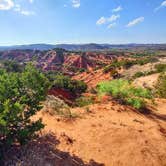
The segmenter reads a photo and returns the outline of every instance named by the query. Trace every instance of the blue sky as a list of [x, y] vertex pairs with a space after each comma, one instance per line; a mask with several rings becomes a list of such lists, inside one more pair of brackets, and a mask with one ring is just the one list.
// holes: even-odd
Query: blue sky
[[52, 44], [63, 43], [109, 43], [113, 44], [122, 43], [166, 43], [166, 0], [0, 0], [0, 45], [7, 45], [41, 43], [48, 43]]

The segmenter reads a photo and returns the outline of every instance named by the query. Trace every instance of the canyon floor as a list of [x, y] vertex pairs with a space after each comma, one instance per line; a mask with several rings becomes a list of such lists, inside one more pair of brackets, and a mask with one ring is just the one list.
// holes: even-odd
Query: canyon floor
[[[42, 133], [40, 138], [21, 149], [17, 148], [10, 152], [8, 156], [6, 165], [45, 166], [119, 166], [166, 166], [166, 101], [158, 99], [152, 109], [141, 113], [129, 107], [118, 105], [115, 101], [110, 101], [100, 104], [96, 104], [83, 108], [73, 108], [73, 111], [79, 112], [80, 116], [75, 119], [66, 121], [57, 116], [52, 116], [47, 113], [40, 112], [36, 118], [41, 117], [46, 126]], [[9, 156], [14, 151], [15, 155]]]

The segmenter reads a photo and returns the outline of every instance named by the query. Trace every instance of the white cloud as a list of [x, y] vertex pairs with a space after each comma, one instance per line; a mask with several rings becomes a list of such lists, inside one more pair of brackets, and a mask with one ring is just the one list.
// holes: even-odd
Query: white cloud
[[21, 6], [18, 4], [16, 4], [14, 8], [14, 11], [18, 12], [21, 11]]
[[135, 25], [144, 21], [144, 17], [140, 17], [138, 18], [137, 18], [127, 24], [126, 27], [130, 27], [135, 26]]
[[[15, 4], [13, 9], [16, 12], [20, 13], [21, 14], [26, 16], [35, 15], [35, 12], [33, 11], [22, 9], [22, 8], [20, 4]], [[33, 1], [33, 0], [32, 0]], [[32, 3], [33, 3], [33, 2]]]
[[118, 24], [114, 23], [111, 23], [113, 24], [109, 24], [107, 28], [110, 29], [116, 26]]
[[162, 7], [166, 7], [166, 0], [164, 1], [163, 1], [161, 5]]
[[107, 23], [115, 21], [119, 18], [120, 18], [120, 15], [111, 15], [113, 16], [108, 17], [110, 18], [102, 17], [96, 22], [97, 25], [101, 25]]
[[81, 4], [80, 0], [72, 0], [72, 7], [77, 8], [78, 8], [82, 5]]
[[116, 21], [119, 17], [120, 19], [120, 15], [113, 15], [106, 20], [109, 22], [111, 22]]
[[27, 10], [22, 9], [20, 5], [18, 4], [16, 4], [14, 8], [14, 11], [26, 16], [35, 15], [35, 12]]
[[26, 16], [35, 15], [35, 12], [26, 10], [21, 10], [20, 12], [21, 14]]
[[120, 6], [118, 6], [118, 7], [112, 10], [112, 12], [118, 12], [124, 9]]
[[166, 0], [162, 2], [159, 7], [155, 8], [154, 12], [155, 10], [155, 12], [162, 8], [162, 7], [166, 7]]
[[96, 23], [97, 25], [101, 25], [106, 23], [107, 21], [108, 20], [104, 17], [101, 17]]
[[9, 10], [13, 8], [14, 6], [14, 1], [12, 0], [0, 0], [0, 10]]
[[[14, 0], [0, 0], [0, 10], [9, 10], [13, 9], [14, 11], [26, 16], [34, 15], [36, 13], [32, 11], [24, 10], [22, 9], [20, 4], [16, 4], [15, 5]], [[34, 0], [27, 0], [31, 3], [33, 3]]]

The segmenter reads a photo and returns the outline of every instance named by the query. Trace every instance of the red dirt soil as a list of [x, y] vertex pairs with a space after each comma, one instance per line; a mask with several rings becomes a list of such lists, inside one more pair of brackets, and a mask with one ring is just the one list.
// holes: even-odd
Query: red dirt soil
[[111, 78], [110, 73], [103, 73], [103, 69], [98, 69], [100, 70], [94, 71], [86, 72], [79, 74], [75, 76], [73, 76], [73, 79], [80, 80], [84, 81], [88, 86], [89, 89], [92, 88], [96, 87], [97, 84], [102, 81], [110, 80]]
[[[97, 104], [89, 106], [90, 113], [86, 113], [86, 108], [75, 108], [71, 111], [81, 113], [81, 118], [71, 121], [64, 121], [58, 117], [49, 115], [49, 114], [40, 112], [36, 118], [43, 117], [43, 122], [47, 125], [42, 133], [54, 133], [55, 136], [52, 137], [59, 141], [56, 143], [52, 143], [52, 146], [58, 151], [67, 153], [71, 156], [78, 156], [84, 163], [80, 164], [79, 163], [71, 164], [70, 162], [65, 166], [81, 165], [85, 165], [89, 161], [93, 159], [96, 163], [102, 163], [106, 166], [153, 166], [165, 166], [166, 164], [166, 100], [158, 100], [157, 103], [156, 109], [160, 109], [157, 111], [146, 111], [145, 113], [141, 113], [129, 107], [123, 106], [111, 101], [101, 104]], [[40, 162], [45, 165], [53, 165], [62, 166], [55, 163], [49, 163], [53, 160], [44, 160], [47, 154], [43, 154], [43, 156], [40, 156]], [[59, 156], [59, 161], [68, 161], [60, 157]], [[33, 163], [38, 162], [38, 159], [36, 158]], [[55, 155], [59, 155], [59, 153], [55, 153]], [[97, 166], [100, 164], [95, 164]]]

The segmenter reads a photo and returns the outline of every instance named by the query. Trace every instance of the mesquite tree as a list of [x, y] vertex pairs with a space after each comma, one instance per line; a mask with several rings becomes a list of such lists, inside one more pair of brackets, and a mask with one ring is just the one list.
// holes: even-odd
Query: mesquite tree
[[0, 70], [0, 151], [1, 155], [5, 147], [14, 143], [18, 143], [23, 144], [27, 141], [34, 137], [37, 130], [38, 131], [44, 127], [40, 119], [36, 121], [32, 121], [32, 117], [38, 111], [42, 108], [41, 103], [45, 98], [46, 94], [49, 84], [47, 78], [39, 71], [29, 64], [27, 65], [22, 73], [7, 72], [4, 70]]

